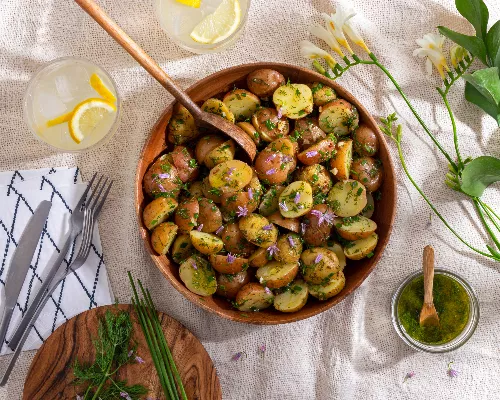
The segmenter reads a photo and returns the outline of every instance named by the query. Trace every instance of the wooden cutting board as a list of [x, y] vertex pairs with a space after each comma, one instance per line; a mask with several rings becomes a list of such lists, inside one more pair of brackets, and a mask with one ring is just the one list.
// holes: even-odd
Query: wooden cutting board
[[[74, 378], [72, 371], [75, 359], [85, 363], [91, 362], [96, 358], [92, 339], [97, 336], [98, 322], [108, 309], [114, 310], [115, 306], [103, 306], [85, 312], [73, 318], [61, 326], [49, 337], [38, 351], [30, 367], [25, 384], [23, 395], [23, 400], [38, 400], [75, 399], [79, 392], [72, 382]], [[181, 376], [189, 400], [215, 400], [222, 399], [221, 386], [211, 359], [203, 346], [194, 335], [178, 322], [165, 314], [159, 313], [162, 328]], [[130, 384], [142, 384], [150, 390], [149, 396], [154, 399], [164, 398], [157, 374], [143, 334], [132, 305], [118, 305], [117, 307], [130, 313], [134, 327], [133, 337], [138, 343], [137, 354], [146, 362], [142, 364], [134, 363], [121, 368], [118, 375], [119, 380], [125, 379]]]

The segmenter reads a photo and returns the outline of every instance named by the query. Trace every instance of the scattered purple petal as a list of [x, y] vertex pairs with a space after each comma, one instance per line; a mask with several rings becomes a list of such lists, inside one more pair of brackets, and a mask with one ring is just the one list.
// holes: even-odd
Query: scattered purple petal
[[198, 232], [201, 232], [203, 228], [203, 224], [201, 224], [196, 228]]
[[226, 259], [227, 263], [232, 264], [236, 259], [236, 257], [230, 253], [228, 253]]
[[282, 162], [284, 163], [288, 163], [292, 161], [293, 159], [292, 157], [285, 155], [282, 158]]
[[277, 108], [277, 118], [280, 119], [281, 119], [283, 115], [281, 107], [279, 108]]
[[135, 352], [132, 350], [130, 350], [128, 354], [129, 359], [133, 354]]
[[409, 379], [413, 378], [415, 376], [415, 372], [413, 371], [406, 373], [404, 380], [403, 379], [403, 383], [404, 383]]
[[196, 270], [198, 269], [198, 267], [195, 261], [190, 262], [192, 263], [192, 267]]
[[248, 191], [248, 195], [250, 199], [253, 199], [253, 192], [251, 188], [249, 188]]
[[278, 247], [277, 247], [275, 243], [267, 248], [268, 253], [270, 257], [274, 256], [275, 253], [276, 255], [279, 251]]
[[452, 368], [452, 366], [454, 362], [453, 361], [448, 364], [448, 368], [447, 373], [449, 377], [453, 378], [458, 377], [459, 373], [458, 371]]
[[320, 226], [325, 222], [330, 225], [332, 225], [334, 220], [335, 214], [332, 213], [327, 211], [324, 213], [318, 210], [312, 210], [310, 213], [316, 217], [318, 218], [318, 226]]
[[263, 228], [262, 229], [266, 231], [272, 230], [273, 226], [272, 224], [270, 224], [263, 226]]
[[291, 247], [293, 247], [295, 244], [293, 238], [290, 236], [288, 236], [288, 241]]
[[132, 400], [132, 399], [129, 395], [129, 394], [125, 392], [121, 392], [120, 395], [120, 397], [125, 398], [127, 400]]
[[276, 156], [276, 153], [273, 153], [266, 158], [266, 162], [268, 162], [268, 163], [272, 161]]
[[285, 212], [289, 211], [287, 206], [285, 202], [284, 201], [280, 203], [279, 202], [279, 206], [281, 210]]
[[265, 353], [266, 351], [266, 346], [265, 344], [261, 344], [259, 347], [260, 354], [261, 353]]
[[300, 194], [298, 191], [295, 195], [294, 199], [294, 203], [297, 204], [299, 203], [300, 199]]
[[230, 167], [227, 172], [227, 173], [228, 176], [232, 176], [233, 172], [237, 169], [234, 167]]
[[159, 188], [161, 192], [166, 192], [166, 190], [161, 183], [158, 183], [158, 188]]
[[306, 157], [309, 158], [315, 157], [318, 153], [317, 151], [313, 150], [311, 151], [306, 152]]
[[135, 359], [136, 362], [140, 364], [144, 364], [145, 362], [140, 356], [136, 356]]
[[276, 171], [276, 169], [274, 168], [272, 168], [266, 172], [266, 175], [271, 175], [275, 173]]
[[300, 204], [296, 207], [299, 209], [303, 209], [304, 207], [304, 205], [302, 204]]
[[216, 235], [218, 235], [223, 231], [224, 227], [222, 224], [215, 232]]
[[325, 222], [329, 225], [333, 225], [334, 221], [334, 219], [336, 216], [333, 212], [329, 211], [326, 211], [323, 216]]
[[243, 217], [247, 216], [248, 212], [248, 210], [246, 206], [240, 207], [242, 206], [238, 206], [238, 212], [237, 210], [236, 215], [239, 217]]
[[264, 289], [267, 294], [272, 294], [272, 292], [268, 287], [264, 287], [266, 288]]
[[233, 360], [231, 361], [237, 361], [241, 358], [244, 353], [242, 352], [237, 352], [237, 353], [233, 355], [231, 359]]
[[162, 174], [158, 174], [158, 177], [161, 179], [167, 179], [171, 177], [172, 176], [168, 173], [160, 173]]
[[307, 225], [308, 224], [304, 223], [299, 224], [301, 225], [301, 232], [304, 236], [307, 226]]
[[317, 264], [322, 260], [323, 256], [322, 254], [318, 254], [315, 259], [314, 261], [316, 265]]

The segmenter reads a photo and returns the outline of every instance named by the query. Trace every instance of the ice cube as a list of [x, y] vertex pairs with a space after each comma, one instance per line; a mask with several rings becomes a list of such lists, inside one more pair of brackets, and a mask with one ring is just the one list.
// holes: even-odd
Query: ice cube
[[61, 100], [65, 103], [68, 103], [74, 100], [74, 96], [72, 92], [72, 84], [69, 80], [67, 76], [61, 75], [55, 77], [55, 81], [56, 91]]
[[39, 105], [40, 114], [45, 118], [50, 119], [54, 118], [63, 114], [67, 112], [67, 108], [63, 101], [57, 96], [51, 93], [46, 92], [42, 91], [38, 95], [37, 101]]

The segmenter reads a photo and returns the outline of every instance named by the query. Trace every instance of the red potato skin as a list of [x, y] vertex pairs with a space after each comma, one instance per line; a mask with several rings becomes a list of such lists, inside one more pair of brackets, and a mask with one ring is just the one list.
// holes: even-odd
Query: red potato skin
[[222, 224], [222, 216], [221, 212], [217, 206], [212, 200], [205, 198], [198, 199], [199, 209], [198, 226], [203, 225], [201, 232], [211, 233], [216, 231]]
[[196, 198], [192, 198], [180, 204], [176, 210], [174, 218], [174, 222], [179, 228], [182, 233], [189, 233], [198, 223], [198, 218], [200, 210], [198, 202]]
[[246, 240], [243, 235], [237, 223], [230, 223], [225, 226], [220, 235], [221, 240], [224, 242], [224, 246], [227, 251], [235, 255], [239, 255], [243, 257], [247, 257], [252, 254], [256, 247], [256, 246]]
[[283, 75], [276, 70], [268, 69], [260, 69], [252, 72], [247, 76], [247, 85], [250, 91], [257, 96], [261, 98], [265, 98], [271, 96], [276, 89], [281, 86], [285, 84], [285, 79]]
[[[145, 174], [143, 180], [143, 187], [145, 192], [151, 197], [155, 197], [159, 195], [169, 194], [173, 198], [177, 199], [180, 191], [180, 182], [181, 182], [177, 168], [169, 161], [167, 155], [163, 155], [156, 160], [149, 168]], [[160, 178], [161, 174], [168, 174], [168, 177]]]
[[229, 275], [221, 274], [217, 277], [218, 288], [216, 294], [226, 298], [234, 300], [237, 294], [241, 288], [245, 285], [250, 282], [251, 278], [251, 274], [247, 271], [242, 271], [240, 273], [228, 276]]
[[[335, 141], [329, 138], [321, 140], [317, 143], [309, 147], [305, 150], [298, 154], [297, 158], [305, 165], [309, 165], [318, 164], [328, 160], [334, 156], [336, 152], [336, 145]], [[315, 154], [308, 157], [308, 153], [315, 152]]]
[[305, 223], [305, 230], [303, 234], [303, 238], [305, 242], [312, 246], [321, 246], [325, 245], [332, 232], [333, 226], [328, 224], [325, 220], [320, 226], [319, 222], [319, 218], [312, 213], [313, 210], [317, 210], [324, 214], [326, 212], [331, 212], [333, 215], [333, 210], [325, 204], [319, 204], [314, 206], [312, 210], [304, 216], [303, 223]]
[[195, 152], [196, 159], [198, 164], [202, 164], [209, 153], [213, 150], [221, 145], [227, 140], [222, 137], [217, 135], [206, 135], [200, 139], [196, 145]]
[[[262, 108], [256, 112], [252, 118], [252, 123], [255, 128], [260, 134], [261, 139], [264, 137], [261, 135], [267, 135], [272, 141], [282, 136], [288, 135], [290, 129], [288, 120], [285, 116], [281, 116], [281, 118], [278, 118], [278, 114], [275, 108]], [[266, 120], [268, 122], [266, 125]]]
[[301, 151], [321, 140], [326, 138], [326, 134], [318, 125], [318, 121], [316, 117], [305, 117], [295, 121], [295, 129], [300, 135], [297, 141], [299, 147]]
[[199, 173], [199, 168], [197, 164], [193, 167], [189, 165], [190, 161], [193, 160], [195, 161], [193, 150], [188, 148], [184, 146], [175, 146], [171, 154], [173, 163], [177, 170], [180, 178], [183, 183], [188, 182], [194, 181], [198, 177]]
[[351, 178], [356, 180], [364, 185], [367, 191], [373, 192], [379, 189], [383, 181], [383, 177], [384, 173], [383, 168], [381, 164], [371, 157], [361, 157], [353, 161], [351, 168]]
[[379, 143], [378, 138], [374, 131], [364, 124], [360, 124], [359, 126], [353, 134], [353, 145], [355, 152], [362, 156], [374, 156], [378, 151], [379, 147]]

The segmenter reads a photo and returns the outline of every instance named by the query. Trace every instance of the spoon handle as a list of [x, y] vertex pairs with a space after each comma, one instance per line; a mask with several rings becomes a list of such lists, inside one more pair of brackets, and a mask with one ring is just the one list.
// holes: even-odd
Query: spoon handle
[[433, 291], [434, 269], [434, 250], [432, 246], [428, 245], [424, 248], [423, 259], [423, 264], [424, 286], [424, 304], [433, 304]]
[[191, 112], [195, 118], [201, 113], [201, 110], [190, 98], [163, 70], [135, 41], [131, 39], [125, 31], [110, 17], [104, 11], [94, 0], [75, 0], [76, 3], [85, 11], [120, 45], [147, 71], [179, 101], [183, 105]]

